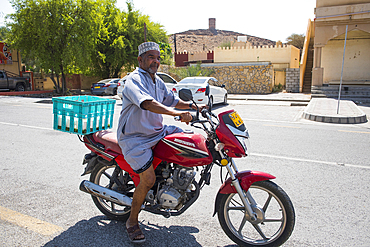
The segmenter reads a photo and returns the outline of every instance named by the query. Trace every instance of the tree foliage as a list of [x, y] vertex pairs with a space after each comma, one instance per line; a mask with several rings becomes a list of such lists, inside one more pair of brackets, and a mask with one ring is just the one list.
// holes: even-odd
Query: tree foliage
[[178, 68], [174, 68], [170, 69], [170, 72], [175, 74], [181, 78], [179, 79], [183, 79], [187, 77], [202, 76], [208, 77], [212, 75], [214, 72], [214, 70], [209, 68], [202, 68], [201, 66], [201, 62], [199, 62], [195, 65], [188, 65], [187, 67], [183, 68], [184, 67]]
[[[14, 48], [20, 50], [25, 57], [37, 59], [44, 70], [52, 73], [51, 77], [58, 92], [60, 87], [59, 80], [61, 76], [63, 94], [66, 90], [66, 85], [65, 74], [78, 71], [89, 65], [89, 56], [94, 46], [98, 31], [100, 1], [82, 0], [11, 0], [15, 13], [10, 15], [12, 22], [8, 25], [12, 28], [9, 37]], [[57, 76], [57, 81], [53, 76]]]
[[161, 64], [172, 65], [173, 65], [173, 55], [171, 47], [168, 43], [160, 42], [159, 42], [161, 57]]
[[132, 2], [127, 2], [127, 12], [120, 11], [116, 7], [106, 6], [103, 15], [104, 17], [102, 25], [99, 31], [99, 35], [95, 52], [92, 56], [93, 66], [92, 74], [96, 75], [103, 78], [118, 77], [123, 67], [126, 72], [132, 71], [137, 64], [138, 48], [139, 44], [145, 41], [144, 32], [144, 23], [146, 24], [147, 36], [147, 41], [153, 41], [159, 43], [168, 44], [168, 41], [166, 33], [161, 25], [150, 21], [149, 16], [143, 15], [138, 11], [134, 11]]
[[119, 10], [116, 6], [116, 0], [11, 0], [15, 13], [10, 15], [9, 30], [8, 38], [14, 48], [20, 50], [26, 61], [38, 66], [52, 75], [51, 77], [58, 91], [61, 85], [63, 93], [66, 92], [66, 85], [65, 74], [76, 73], [94, 75], [103, 78], [118, 77], [123, 68], [127, 71], [131, 71], [137, 64], [138, 45], [144, 41], [144, 27], [146, 23], [147, 41], [152, 41], [164, 44], [164, 54], [168, 57], [168, 39], [162, 25], [150, 21], [149, 16], [143, 15], [138, 11], [134, 11], [132, 2], [127, 2], [128, 12]]
[[296, 34], [294, 33], [292, 34], [288, 37], [287, 37], [286, 41], [287, 43], [296, 47], [300, 49], [303, 49], [305, 37], [303, 34]]
[[9, 29], [7, 27], [3, 26], [1, 26], [0, 29], [0, 42], [2, 42], [6, 41], [8, 33], [9, 33]]

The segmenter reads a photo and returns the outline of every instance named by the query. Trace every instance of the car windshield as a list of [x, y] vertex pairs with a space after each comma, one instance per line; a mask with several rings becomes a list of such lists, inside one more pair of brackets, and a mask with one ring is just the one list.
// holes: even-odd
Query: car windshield
[[182, 80], [178, 83], [183, 84], [202, 84], [207, 80], [204, 78], [186, 78]]

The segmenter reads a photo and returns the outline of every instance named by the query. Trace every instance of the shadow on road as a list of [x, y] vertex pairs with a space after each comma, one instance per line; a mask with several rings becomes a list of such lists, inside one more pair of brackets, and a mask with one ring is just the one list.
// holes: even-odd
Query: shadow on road
[[[104, 216], [98, 216], [87, 220], [83, 220], [78, 222], [73, 226], [66, 230], [49, 242], [44, 245], [45, 247], [58, 246], [134, 246], [128, 238], [125, 228], [124, 222], [110, 220]], [[188, 226], [172, 226], [168, 227], [164, 226], [160, 226], [142, 221], [139, 225], [148, 240], [141, 246], [201, 246], [192, 234], [200, 231], [197, 228]]]

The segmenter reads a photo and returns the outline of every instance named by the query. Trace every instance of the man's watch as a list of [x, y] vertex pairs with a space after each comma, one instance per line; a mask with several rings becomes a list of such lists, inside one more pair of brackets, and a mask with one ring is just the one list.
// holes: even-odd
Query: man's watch
[[192, 109], [192, 107], [193, 103], [189, 103], [189, 108]]

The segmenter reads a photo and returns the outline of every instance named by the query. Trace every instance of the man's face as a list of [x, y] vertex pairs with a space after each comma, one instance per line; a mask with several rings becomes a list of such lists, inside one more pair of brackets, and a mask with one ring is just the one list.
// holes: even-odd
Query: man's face
[[140, 68], [144, 69], [146, 71], [152, 74], [156, 73], [160, 65], [160, 53], [159, 51], [151, 50], [149, 51], [147, 51], [143, 56], [139, 56], [138, 59]]

